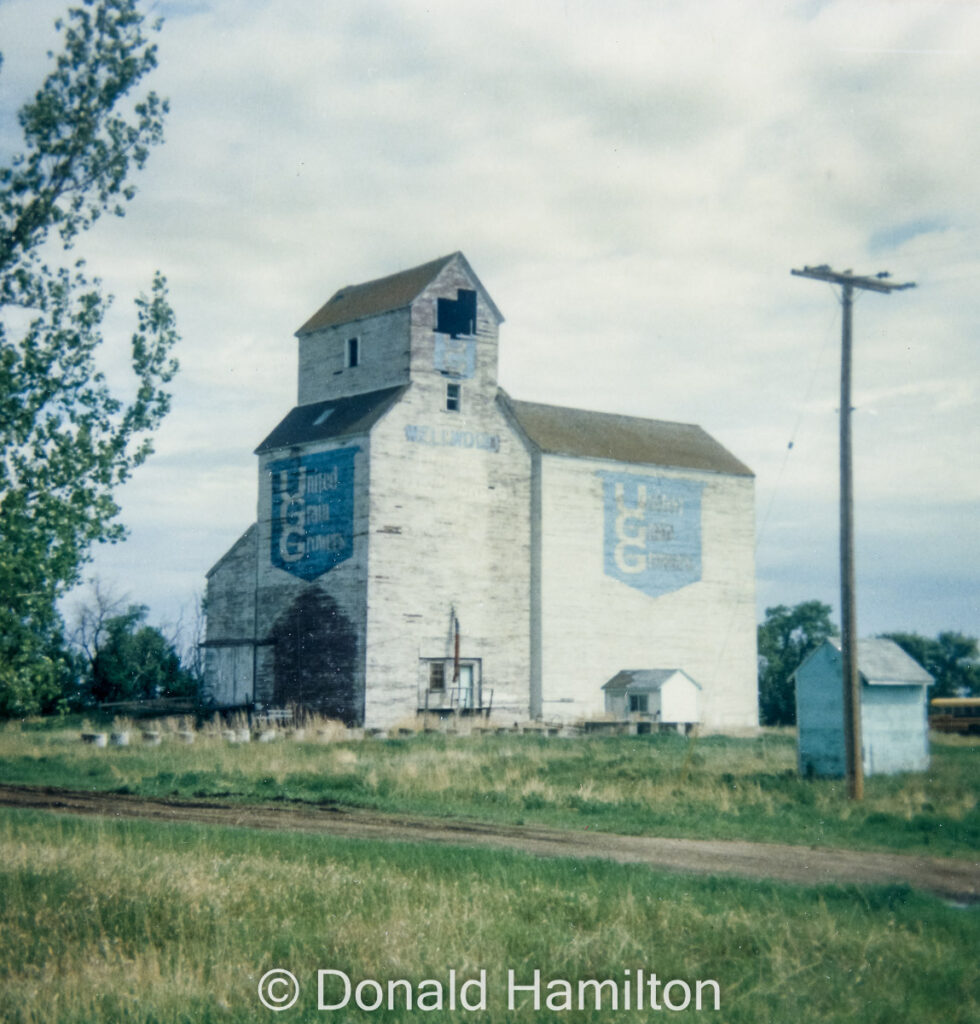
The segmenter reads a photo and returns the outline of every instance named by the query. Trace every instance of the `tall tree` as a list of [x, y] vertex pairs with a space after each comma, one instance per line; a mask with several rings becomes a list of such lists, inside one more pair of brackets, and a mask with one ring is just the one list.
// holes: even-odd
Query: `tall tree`
[[156, 47], [149, 42], [136, 0], [84, 0], [56, 25], [63, 34], [63, 47], [37, 94], [18, 112], [24, 147], [0, 171], [0, 557], [0, 713], [14, 714], [39, 710], [58, 677], [60, 623], [55, 601], [77, 579], [94, 543], [119, 540], [124, 534], [113, 492], [151, 452], [150, 435], [169, 409], [166, 387], [178, 367], [170, 352], [178, 336], [163, 277], [156, 274], [149, 292], [136, 298], [136, 327], [130, 348], [135, 391], [127, 401], [113, 394], [95, 362], [110, 299], [80, 261], [63, 253], [106, 212], [121, 215], [134, 193], [131, 175], [144, 165], [151, 147], [161, 142], [166, 102], [152, 92], [134, 97], [142, 80], [156, 65]]
[[930, 697], [957, 696], [962, 690], [971, 695], [980, 695], [980, 665], [977, 639], [958, 632], [940, 632], [934, 640], [916, 633], [896, 632], [883, 635], [889, 639], [893, 640], [933, 676], [934, 682]]
[[808, 654], [837, 632], [830, 619], [831, 607], [814, 600], [798, 604], [792, 608], [782, 605], [766, 609], [765, 619], [758, 629], [759, 684], [760, 719], [766, 725], [795, 724], [795, 688], [792, 675]]
[[131, 605], [125, 612], [106, 618], [90, 663], [88, 686], [91, 698], [98, 702], [149, 699], [160, 697], [193, 697], [196, 693], [196, 681], [183, 667], [173, 643], [157, 628], [146, 624], [148, 610], [145, 606]]

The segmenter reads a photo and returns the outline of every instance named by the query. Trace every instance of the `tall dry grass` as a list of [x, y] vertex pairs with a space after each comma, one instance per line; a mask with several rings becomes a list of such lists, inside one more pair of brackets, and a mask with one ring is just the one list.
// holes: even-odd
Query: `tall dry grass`
[[[302, 1001], [284, 1020], [410, 1020], [419, 1013], [317, 1014], [314, 981], [317, 968], [340, 968], [355, 978], [446, 979], [450, 967], [467, 976], [488, 970], [488, 1013], [432, 1015], [434, 1019], [535, 1022], [549, 1018], [526, 1007], [509, 1013], [506, 1006], [506, 970], [513, 967], [524, 980], [538, 967], [546, 979], [622, 978], [624, 970], [641, 967], [667, 978], [718, 980], [723, 1012], [709, 1016], [735, 1024], [763, 1021], [963, 1023], [977, 1019], [980, 977], [973, 953], [980, 935], [980, 918], [903, 890], [801, 890], [771, 885], [662, 876], [641, 867], [539, 860], [514, 854], [454, 850], [439, 846], [334, 841], [326, 838], [147, 823], [59, 819], [21, 811], [0, 814], [0, 1018], [13, 1024], [243, 1022], [271, 1020], [256, 998], [257, 979], [273, 966], [291, 969], [305, 986]], [[650, 1014], [568, 1013], [576, 1021], [649, 1020]]]
[[[769, 732], [752, 739], [664, 736], [563, 739], [510, 735], [456, 737], [434, 734], [354, 741], [341, 723], [314, 720], [282, 727], [275, 742], [228, 743], [224, 738], [227, 723], [210, 723], [190, 746], [175, 741], [178, 722], [157, 747], [95, 748], [81, 743], [75, 730], [7, 728], [0, 731], [0, 770], [7, 781], [113, 790], [155, 796], [211, 797], [252, 801], [283, 799], [514, 823], [531, 822], [608, 831], [842, 845], [970, 856], [980, 844], [978, 744], [936, 741], [928, 773], [868, 778], [864, 803], [853, 805], [840, 781], [800, 779], [796, 771], [795, 739], [789, 732]], [[302, 728], [302, 741], [288, 739]]]

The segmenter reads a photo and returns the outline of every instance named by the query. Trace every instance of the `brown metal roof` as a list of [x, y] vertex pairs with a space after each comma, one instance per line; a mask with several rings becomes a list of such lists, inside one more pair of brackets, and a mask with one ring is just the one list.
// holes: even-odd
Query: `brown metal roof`
[[350, 285], [340, 289], [297, 330], [297, 336], [327, 327], [402, 308], [411, 304], [442, 270], [459, 253], [453, 253], [423, 265], [375, 280], [356, 285]]
[[378, 419], [401, 397], [407, 386], [400, 386], [354, 396], [317, 402], [293, 408], [256, 449], [256, 454], [310, 442], [363, 434], [367, 433]]
[[753, 472], [699, 426], [516, 401], [501, 393], [505, 403], [531, 442], [543, 452], [668, 467], [688, 468], [744, 476], [753, 476]]

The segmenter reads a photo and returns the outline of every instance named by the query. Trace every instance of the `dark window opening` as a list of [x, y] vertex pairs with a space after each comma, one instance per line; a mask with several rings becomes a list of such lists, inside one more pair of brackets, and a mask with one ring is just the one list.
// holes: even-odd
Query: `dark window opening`
[[649, 713], [649, 694], [629, 694], [629, 712]]
[[457, 289], [457, 300], [437, 298], [437, 319], [436, 332], [454, 336], [475, 334], [477, 305], [475, 290]]
[[349, 369], [359, 366], [359, 340], [356, 336], [348, 339], [346, 343], [346, 365]]
[[431, 662], [429, 668], [429, 690], [435, 692], [441, 692], [445, 690], [445, 664], [442, 662]]
[[446, 410], [456, 412], [460, 411], [461, 405], [461, 385], [454, 383], [447, 384], [446, 401]]

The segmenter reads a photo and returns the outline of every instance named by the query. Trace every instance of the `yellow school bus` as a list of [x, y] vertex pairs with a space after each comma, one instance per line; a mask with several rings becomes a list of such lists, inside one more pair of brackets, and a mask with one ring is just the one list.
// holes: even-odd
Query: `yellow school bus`
[[942, 732], [963, 733], [980, 732], [980, 697], [962, 697], [960, 698], [935, 698], [930, 702], [929, 723], [931, 728]]

